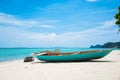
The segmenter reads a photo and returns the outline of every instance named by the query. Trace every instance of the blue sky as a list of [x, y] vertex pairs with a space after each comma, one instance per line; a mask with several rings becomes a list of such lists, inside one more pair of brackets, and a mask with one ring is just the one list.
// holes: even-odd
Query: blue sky
[[91, 45], [99, 44], [103, 44], [107, 42], [115, 42], [120, 41], [120, 34], [117, 34], [118, 27], [114, 24], [115, 21], [114, 16], [117, 11], [118, 6], [120, 6], [120, 0], [0, 0], [0, 47], [62, 47], [88, 47]]

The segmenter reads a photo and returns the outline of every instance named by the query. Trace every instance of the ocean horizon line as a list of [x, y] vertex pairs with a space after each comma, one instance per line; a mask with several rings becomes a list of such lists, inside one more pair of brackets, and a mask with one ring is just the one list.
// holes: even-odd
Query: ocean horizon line
[[9, 48], [12, 49], [26, 49], [24, 48], [28, 49], [31, 48], [29, 49], [34, 48], [91, 48], [89, 47], [0, 47], [0, 49], [6, 49], [4, 48], [9, 49]]

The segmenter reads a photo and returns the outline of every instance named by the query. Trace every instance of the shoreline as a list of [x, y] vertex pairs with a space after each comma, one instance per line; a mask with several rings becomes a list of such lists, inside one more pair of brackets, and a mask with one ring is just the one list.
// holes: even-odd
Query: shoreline
[[[4, 61], [0, 61], [0, 63], [5, 63], [17, 61], [23, 60], [24, 62], [24, 58], [19, 59], [11, 60]], [[120, 50], [112, 50], [115, 51], [120, 51]], [[27, 57], [27, 56], [26, 55], [26, 57]]]
[[[4, 61], [0, 61], [0, 63], [12, 62], [15, 61], [24, 60], [25, 56], [24, 58], [11, 60]], [[115, 51], [120, 51], [120, 50], [112, 50]], [[27, 57], [27, 56], [26, 55], [26, 57]]]
[[120, 80], [120, 68], [119, 70], [120, 64], [120, 50], [115, 50], [113, 51], [105, 57], [100, 59], [96, 59], [91, 61], [73, 62], [55, 62], [57, 63], [51, 62], [45, 62], [36, 60], [33, 62], [29, 62], [25, 63], [24, 64], [23, 59], [17, 60], [6, 62], [0, 62], [0, 80], [57, 80], [55, 79], [60, 80]]

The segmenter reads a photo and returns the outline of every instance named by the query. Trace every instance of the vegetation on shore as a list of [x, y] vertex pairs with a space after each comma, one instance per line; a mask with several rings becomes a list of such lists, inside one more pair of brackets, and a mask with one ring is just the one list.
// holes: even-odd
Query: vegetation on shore
[[90, 46], [90, 48], [114, 48], [115, 47], [120, 48], [120, 42], [109, 42], [102, 45], [98, 45], [100, 44]]

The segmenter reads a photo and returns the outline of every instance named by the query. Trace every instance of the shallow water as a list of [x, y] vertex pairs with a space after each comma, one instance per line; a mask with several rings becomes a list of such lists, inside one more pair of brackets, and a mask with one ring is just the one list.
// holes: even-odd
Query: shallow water
[[[8, 61], [22, 59], [26, 57], [26, 56], [30, 56], [32, 54], [30, 53], [37, 52], [47, 50], [55, 51], [53, 50], [57, 48], [0, 48], [0, 62]], [[72, 51], [75, 52], [73, 51], [77, 52], [87, 50], [102, 50], [106, 48], [59, 48], [61, 52], [67, 52]]]

